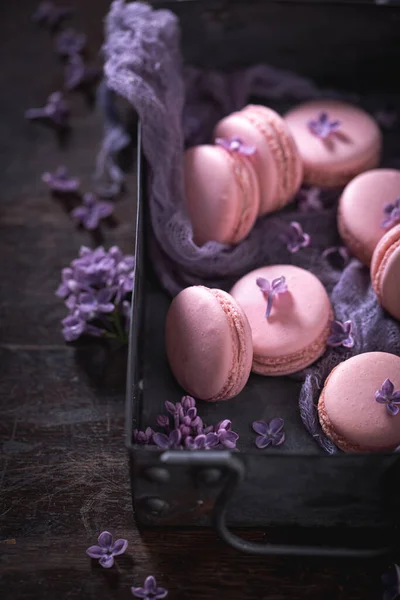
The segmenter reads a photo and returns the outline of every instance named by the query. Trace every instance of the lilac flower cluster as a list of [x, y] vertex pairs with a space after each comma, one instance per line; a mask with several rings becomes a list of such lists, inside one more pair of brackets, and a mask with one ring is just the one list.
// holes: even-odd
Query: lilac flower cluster
[[133, 287], [134, 269], [134, 257], [130, 255], [124, 255], [118, 247], [114, 246], [107, 251], [102, 247], [92, 250], [86, 247], [81, 247], [79, 257], [71, 262], [70, 267], [62, 269], [62, 281], [56, 292], [57, 296], [64, 299], [65, 304], [69, 311], [68, 316], [62, 320], [62, 333], [67, 342], [75, 341], [84, 334], [96, 337], [115, 338], [127, 343], [127, 332], [129, 328], [130, 306], [130, 300]]
[[164, 450], [171, 449], [203, 450], [216, 449], [235, 449], [239, 436], [231, 428], [231, 420], [224, 420], [213, 426], [207, 426], [197, 413], [195, 398], [184, 396], [181, 401], [174, 404], [170, 402], [165, 402], [166, 414], [157, 416], [156, 424], [165, 431], [156, 433], [149, 427], [144, 431], [134, 430], [134, 438], [137, 444], [150, 444], [155, 445]]

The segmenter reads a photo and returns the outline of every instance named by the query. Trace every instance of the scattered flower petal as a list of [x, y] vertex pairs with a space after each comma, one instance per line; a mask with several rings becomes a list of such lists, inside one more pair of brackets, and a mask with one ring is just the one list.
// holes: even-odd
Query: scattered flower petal
[[215, 144], [218, 145], [231, 152], [236, 152], [240, 154], [248, 156], [253, 155], [256, 151], [256, 147], [251, 145], [245, 145], [242, 140], [238, 137], [234, 137], [228, 140], [224, 138], [218, 138], [215, 140]]
[[90, 558], [98, 559], [101, 566], [105, 568], [109, 568], [113, 566], [114, 562], [114, 557], [123, 554], [126, 550], [128, 546], [128, 541], [124, 539], [119, 539], [114, 542], [112, 536], [109, 532], [105, 531], [98, 536], [98, 545], [91, 546], [85, 551]]
[[[86, 193], [83, 197], [83, 204], [72, 211], [71, 215], [74, 221], [88, 230], [93, 230], [97, 228], [101, 220], [111, 215], [114, 209], [113, 203], [103, 200], [99, 200], [93, 193]], [[132, 291], [132, 288], [127, 291]]]
[[132, 587], [131, 592], [135, 597], [147, 600], [161, 600], [168, 595], [168, 590], [161, 587], [157, 587], [156, 579], [152, 576], [148, 576], [145, 581], [143, 587]]
[[327, 113], [322, 112], [316, 120], [312, 120], [308, 121], [307, 125], [311, 133], [316, 136], [322, 139], [328, 138], [332, 133], [337, 132], [341, 125], [340, 121], [330, 121]]
[[59, 166], [54, 173], [48, 172], [43, 173], [42, 177], [42, 181], [46, 183], [53, 192], [62, 193], [74, 193], [79, 190], [80, 182], [78, 178], [70, 177], [66, 168], [62, 166]]
[[375, 395], [376, 402], [386, 405], [386, 409], [391, 416], [394, 416], [398, 414], [400, 410], [399, 406], [400, 404], [400, 390], [394, 391], [394, 384], [389, 380], [391, 379], [386, 379], [382, 385], [381, 389], [376, 392]]
[[320, 197], [321, 192], [320, 188], [316, 187], [311, 187], [309, 188], [301, 188], [298, 193], [297, 198], [297, 205], [298, 209], [302, 212], [308, 212], [320, 210], [323, 208], [323, 203]]
[[302, 248], [309, 246], [310, 242], [310, 237], [308, 234], [304, 233], [300, 223], [294, 221], [290, 223], [290, 226], [284, 238], [285, 243], [286, 241], [287, 248], [290, 253], [296, 253]]
[[342, 346], [346, 348], [352, 348], [354, 345], [354, 338], [352, 332], [352, 321], [348, 320], [342, 323], [342, 322], [335, 320], [331, 322], [331, 329], [330, 334], [327, 340], [327, 345], [333, 347], [337, 347]]
[[284, 443], [285, 439], [284, 424], [284, 420], [280, 418], [274, 418], [268, 423], [265, 421], [255, 421], [252, 425], [253, 430], [258, 434], [255, 443], [259, 449], [263, 449], [269, 446], [278, 446]]
[[45, 122], [52, 125], [57, 128], [64, 129], [68, 126], [70, 112], [68, 103], [61, 92], [58, 91], [51, 94], [48, 98], [44, 107], [28, 109], [25, 113], [25, 118], [35, 121], [36, 120]]

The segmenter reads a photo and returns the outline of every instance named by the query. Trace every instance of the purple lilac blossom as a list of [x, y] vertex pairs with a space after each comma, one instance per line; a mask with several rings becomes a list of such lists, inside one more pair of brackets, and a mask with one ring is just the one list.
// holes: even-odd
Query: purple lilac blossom
[[97, 83], [100, 77], [102, 72], [100, 68], [86, 65], [82, 57], [78, 54], [69, 55], [68, 61], [65, 67], [64, 78], [64, 86], [67, 91], [72, 91], [82, 86], [91, 86]]
[[85, 34], [77, 31], [72, 28], [68, 28], [57, 35], [55, 42], [55, 50], [57, 54], [63, 57], [72, 56], [81, 53], [85, 48], [87, 39]]
[[248, 156], [253, 155], [256, 151], [255, 146], [249, 145], [244, 144], [242, 140], [238, 137], [234, 137], [228, 140], [224, 138], [218, 138], [215, 140], [215, 144], [218, 145], [231, 152], [236, 152], [243, 155]]
[[327, 113], [321, 112], [317, 119], [308, 121], [307, 125], [311, 133], [316, 136], [322, 139], [326, 139], [333, 133], [337, 132], [341, 125], [340, 121], [331, 121], [329, 118]]
[[49, 172], [43, 173], [42, 177], [42, 181], [46, 183], [53, 192], [61, 193], [74, 193], [78, 191], [80, 184], [80, 180], [77, 178], [69, 176], [68, 172], [66, 168], [60, 165], [53, 173]]
[[98, 545], [91, 546], [86, 550], [86, 554], [91, 558], [98, 559], [100, 565], [105, 568], [111, 568], [114, 564], [114, 557], [123, 554], [126, 550], [128, 546], [128, 541], [124, 539], [117, 539], [114, 543], [112, 535], [109, 532], [105, 531], [98, 536]]
[[320, 197], [321, 192], [320, 188], [316, 187], [311, 187], [309, 188], [301, 188], [298, 193], [297, 198], [297, 205], [298, 209], [302, 212], [308, 212], [320, 210], [323, 208], [323, 203]]
[[274, 418], [268, 423], [262, 420], [253, 422], [252, 427], [255, 432], [259, 434], [255, 442], [256, 446], [260, 449], [263, 449], [269, 446], [278, 446], [285, 442], [284, 420], [280, 418]]
[[175, 404], [165, 401], [166, 415], [159, 415], [156, 419], [156, 424], [165, 431], [158, 433], [152, 432], [151, 438], [144, 432], [135, 431], [134, 436], [136, 443], [141, 444], [151, 443], [163, 449], [169, 449], [174, 448], [194, 450], [227, 449], [232, 450], [236, 448], [236, 444], [239, 437], [237, 433], [231, 430], [231, 421], [227, 419], [219, 422], [216, 426], [206, 426], [197, 413], [196, 403], [195, 399], [189, 396], [185, 396]]
[[68, 103], [64, 98], [62, 92], [58, 91], [51, 94], [48, 98], [45, 105], [41, 108], [34, 108], [28, 109], [25, 113], [25, 117], [29, 120], [40, 120], [48, 123], [57, 128], [64, 129], [68, 126], [70, 112]]
[[131, 587], [131, 593], [136, 597], [145, 600], [161, 600], [168, 595], [168, 590], [161, 587], [157, 587], [156, 579], [152, 576], [148, 576], [145, 581], [143, 587]]
[[385, 379], [380, 390], [376, 391], [375, 396], [376, 402], [386, 405], [386, 409], [391, 416], [394, 416], [398, 414], [400, 409], [399, 407], [400, 403], [400, 390], [394, 391], [394, 385], [389, 379]]
[[55, 294], [63, 300], [70, 313], [62, 321], [62, 330], [65, 340], [69, 342], [77, 340], [83, 334], [99, 337], [116, 337], [125, 342], [129, 325], [131, 305], [131, 292], [125, 289], [121, 292], [120, 281], [121, 272], [133, 276], [134, 266], [134, 258], [128, 255], [124, 256], [118, 247], [113, 247], [107, 252], [101, 247], [93, 250], [82, 246], [78, 258], [73, 260], [70, 266], [61, 271], [61, 282]]
[[381, 228], [388, 229], [392, 227], [396, 224], [400, 222], [400, 196], [392, 203], [387, 203], [383, 209], [385, 217], [381, 224]]
[[354, 345], [354, 339], [353, 334], [352, 321], [348, 320], [343, 323], [337, 320], [331, 321], [331, 327], [330, 334], [327, 340], [327, 345], [333, 347], [337, 347], [342, 346], [351, 349]]
[[103, 200], [99, 200], [94, 193], [87, 193], [83, 195], [82, 205], [76, 208], [71, 212], [71, 216], [74, 221], [88, 230], [93, 230], [97, 228], [101, 220], [111, 215], [114, 209], [113, 203]]
[[267, 319], [270, 315], [274, 298], [277, 295], [287, 292], [288, 288], [285, 277], [281, 276], [276, 278], [270, 283], [267, 279], [260, 277], [255, 280], [257, 285], [263, 293], [267, 301], [267, 304], [265, 316]]
[[286, 241], [287, 248], [290, 253], [296, 253], [302, 248], [309, 246], [310, 242], [310, 237], [308, 234], [304, 233], [300, 223], [294, 221], [290, 223], [289, 229], [284, 237], [285, 243]]

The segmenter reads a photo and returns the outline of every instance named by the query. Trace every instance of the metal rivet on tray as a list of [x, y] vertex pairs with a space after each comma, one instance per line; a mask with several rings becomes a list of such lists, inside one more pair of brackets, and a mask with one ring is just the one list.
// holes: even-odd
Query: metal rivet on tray
[[149, 497], [143, 500], [144, 508], [145, 512], [156, 514], [161, 514], [165, 512], [169, 509], [169, 504], [165, 501], [160, 498], [156, 497]]
[[150, 481], [158, 483], [165, 483], [169, 482], [170, 478], [170, 474], [168, 470], [163, 468], [157, 467], [150, 467], [144, 471], [145, 477]]
[[221, 470], [217, 469], [204, 469], [199, 472], [198, 477], [203, 484], [210, 486], [214, 485], [219, 482], [222, 476], [222, 474]]

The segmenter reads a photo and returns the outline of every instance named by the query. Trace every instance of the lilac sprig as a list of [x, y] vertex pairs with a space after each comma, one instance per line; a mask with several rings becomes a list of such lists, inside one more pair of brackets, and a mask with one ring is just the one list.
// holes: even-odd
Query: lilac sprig
[[87, 39], [85, 34], [77, 31], [72, 28], [68, 28], [57, 35], [55, 42], [55, 50], [58, 55], [62, 57], [68, 57], [77, 54], [81, 53], [84, 49], [86, 45]]
[[396, 224], [400, 222], [400, 196], [393, 203], [389, 203], [385, 204], [383, 210], [385, 217], [381, 224], [381, 228], [388, 229], [392, 227]]
[[252, 426], [253, 430], [259, 435], [254, 442], [258, 449], [263, 449], [269, 446], [278, 446], [284, 443], [285, 439], [284, 424], [284, 420], [281, 418], [274, 418], [268, 423], [262, 420], [253, 422]]
[[164, 450], [171, 449], [205, 450], [216, 449], [235, 449], [239, 435], [231, 429], [231, 420], [220, 421], [216, 426], [207, 426], [197, 413], [196, 403], [195, 399], [189, 396], [184, 396], [180, 402], [174, 403], [166, 401], [165, 406], [167, 414], [159, 415], [156, 420], [157, 425], [164, 431], [155, 433], [151, 428], [147, 428], [145, 432], [134, 430], [134, 438], [137, 444], [152, 444]]
[[289, 228], [283, 238], [286, 244], [288, 250], [291, 254], [298, 252], [302, 248], [309, 246], [310, 242], [310, 236], [304, 232], [300, 223], [294, 221], [290, 223]]
[[69, 176], [68, 172], [66, 168], [60, 165], [54, 172], [47, 172], [43, 173], [42, 177], [42, 181], [46, 183], [52, 192], [60, 194], [69, 194], [78, 192], [80, 184], [80, 180], [78, 178]]
[[269, 317], [271, 312], [274, 299], [277, 295], [287, 292], [288, 288], [285, 277], [281, 276], [276, 278], [270, 283], [266, 278], [260, 277], [255, 280], [257, 285], [263, 293], [267, 301], [267, 305], [266, 309], [265, 318]]
[[108, 217], [113, 213], [114, 207], [114, 203], [104, 200], [99, 200], [95, 194], [91, 193], [85, 193], [82, 200], [82, 205], [79, 206], [72, 210], [71, 215], [72, 219], [79, 225], [88, 230], [95, 230], [99, 225], [100, 221]]
[[134, 274], [134, 257], [129, 255], [123, 255], [119, 248], [115, 246], [106, 251], [102, 247], [92, 250], [86, 247], [81, 247], [79, 257], [71, 262], [70, 266], [62, 270], [62, 281], [55, 294], [64, 300], [69, 312], [68, 316], [62, 320], [62, 331], [64, 338], [67, 342], [75, 341], [84, 334], [104, 338], [115, 338], [126, 344], [129, 327], [130, 308]]
[[326, 139], [333, 133], [337, 132], [341, 125], [340, 121], [336, 120], [330, 120], [327, 113], [321, 112], [317, 119], [308, 121], [307, 125], [311, 133], [321, 139]]
[[145, 581], [143, 587], [131, 587], [131, 591], [132, 595], [138, 598], [145, 600], [161, 600], [168, 595], [168, 590], [164, 588], [157, 586], [156, 579], [152, 576], [148, 576]]
[[244, 144], [242, 140], [238, 137], [234, 137], [230, 139], [221, 138], [217, 138], [214, 143], [222, 147], [230, 152], [236, 152], [243, 155], [248, 156], [253, 155], [256, 151], [256, 147], [251, 145]]
[[128, 541], [125, 539], [117, 539], [114, 543], [112, 534], [104, 530], [98, 537], [98, 545], [91, 546], [86, 550], [86, 554], [91, 558], [98, 559], [100, 565], [105, 568], [111, 568], [114, 564], [114, 557], [123, 554], [126, 550], [128, 546]]
[[354, 341], [352, 321], [348, 320], [343, 323], [337, 320], [333, 320], [331, 323], [330, 334], [327, 340], [327, 345], [331, 347], [337, 347], [342, 346], [349, 349], [354, 347]]
[[34, 108], [28, 109], [25, 113], [25, 118], [32, 121], [41, 121], [58, 129], [64, 129], [68, 127], [70, 111], [68, 102], [65, 99], [62, 92], [58, 91], [53, 93], [48, 97], [45, 105], [40, 108]]
[[394, 384], [389, 380], [391, 379], [386, 379], [382, 385], [381, 389], [375, 392], [375, 396], [376, 402], [381, 404], [385, 404], [388, 412], [392, 417], [398, 414], [400, 410], [399, 406], [400, 404], [400, 390], [394, 391]]

